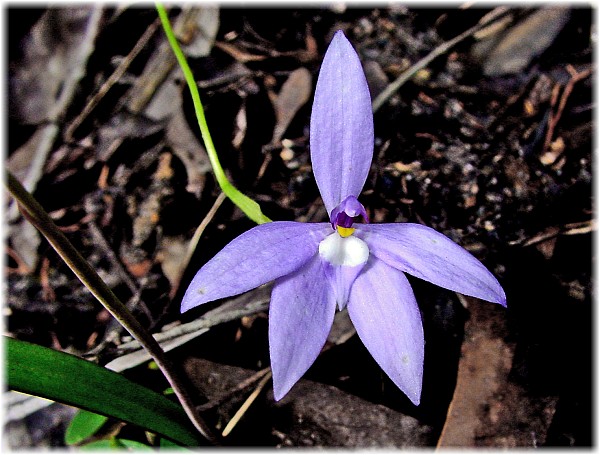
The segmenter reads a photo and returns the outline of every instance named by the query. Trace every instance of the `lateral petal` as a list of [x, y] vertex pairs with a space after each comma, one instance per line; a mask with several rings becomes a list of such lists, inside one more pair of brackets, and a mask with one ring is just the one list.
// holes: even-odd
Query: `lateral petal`
[[325, 275], [323, 262], [316, 253], [313, 259], [296, 272], [276, 280], [272, 293], [269, 314], [269, 345], [273, 378], [274, 396], [277, 401], [284, 397], [293, 386], [314, 362], [325, 343], [333, 322], [335, 310], [335, 297]]
[[310, 148], [313, 171], [328, 214], [348, 196], [358, 197], [366, 180], [372, 160], [374, 140], [373, 119], [370, 94], [365, 76], [358, 55], [342, 31], [337, 31], [325, 54], [317, 81], [310, 123]]
[[410, 223], [395, 223], [393, 224], [383, 224], [361, 225], [359, 229], [368, 245], [371, 253], [391, 266], [416, 277], [450, 290], [506, 306], [506, 297], [503, 289], [498, 281], [477, 258], [444, 235], [426, 226]]
[[297, 270], [317, 253], [319, 243], [331, 230], [330, 224], [325, 223], [271, 222], [256, 226], [233, 240], [199, 270], [191, 282], [182, 300], [181, 311], [183, 312], [207, 302], [239, 294]]
[[371, 258], [362, 272], [355, 281], [351, 291], [347, 309], [360, 338], [378, 364], [390, 378], [407, 396], [415, 405], [419, 405], [422, 386], [424, 351], [424, 337], [420, 312], [410, 284], [404, 274], [375, 258]]

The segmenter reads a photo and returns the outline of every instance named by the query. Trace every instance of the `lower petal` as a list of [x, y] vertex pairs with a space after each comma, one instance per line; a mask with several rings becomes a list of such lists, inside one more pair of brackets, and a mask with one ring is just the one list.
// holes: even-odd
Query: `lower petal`
[[360, 338], [373, 357], [388, 376], [408, 397], [417, 406], [420, 401], [422, 383], [424, 352], [424, 337], [420, 312], [410, 284], [404, 274], [375, 258], [371, 258], [362, 272], [355, 281], [349, 298], [348, 312]]
[[325, 275], [324, 264], [318, 254], [297, 272], [276, 281], [272, 293], [269, 314], [269, 345], [273, 378], [274, 396], [277, 401], [283, 398], [292, 387], [308, 369], [316, 359], [325, 343], [333, 322], [335, 310], [335, 298]]

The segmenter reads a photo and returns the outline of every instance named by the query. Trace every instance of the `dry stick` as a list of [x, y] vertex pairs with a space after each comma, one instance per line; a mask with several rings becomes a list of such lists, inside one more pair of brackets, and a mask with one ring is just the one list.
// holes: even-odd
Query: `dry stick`
[[110, 89], [123, 75], [133, 60], [145, 46], [160, 25], [160, 20], [156, 19], [147, 29], [127, 56], [121, 62], [115, 70], [98, 91], [88, 102], [81, 113], [74, 119], [66, 129], [65, 134], [65, 139], [68, 143], [73, 140], [73, 135], [75, 131], [98, 104], [101, 99], [106, 95]]
[[[561, 118], [568, 99], [576, 83], [588, 77], [592, 72], [591, 68], [583, 71], [578, 72], [569, 64], [567, 66], [567, 70], [571, 76], [563, 91], [556, 113], [550, 116], [548, 123], [548, 127], [542, 151], [547, 150], [553, 137], [557, 125]], [[554, 105], [557, 101], [554, 99], [552, 104]]]
[[206, 403], [199, 406], [199, 410], [208, 410], [213, 408], [219, 405], [237, 393], [242, 391], [249, 387], [257, 381], [264, 377], [267, 374], [271, 374], [271, 367], [267, 367], [261, 370], [260, 370], [246, 379], [241, 382], [221, 396], [217, 398], [213, 399]]
[[93, 240], [102, 251], [106, 259], [110, 262], [113, 267], [114, 271], [125, 284], [133, 296], [125, 306], [132, 309], [134, 305], [141, 309], [148, 319], [149, 321], [153, 321], [153, 316], [146, 303], [140, 300], [141, 288], [139, 288], [133, 279], [123, 266], [122, 262], [118, 260], [117, 256], [113, 249], [109, 244], [96, 222], [93, 220], [88, 223], [89, 231], [93, 239]]
[[[236, 319], [263, 311], [267, 309], [270, 298], [266, 295], [270, 289], [267, 285], [228, 300], [213, 310], [209, 311], [199, 318], [193, 320], [193, 321], [181, 324], [167, 330], [153, 334], [154, 338], [160, 343], [173, 341], [186, 336], [192, 333], [202, 331], [223, 323], [232, 321]], [[122, 343], [117, 348], [119, 354], [126, 353], [140, 348], [139, 343], [134, 340]], [[241, 302], [245, 302], [238, 310], [234, 307]]]
[[469, 37], [490, 24], [508, 13], [508, 8], [504, 7], [498, 7], [493, 10], [482, 18], [477, 24], [454, 38], [440, 45], [404, 72], [394, 81], [387, 86], [375, 99], [372, 104], [373, 112], [375, 112], [409, 80], [419, 71], [423, 69], [439, 56], [444, 54], [461, 41]]
[[5, 245], [6, 252], [17, 264], [17, 268], [10, 268], [7, 264], [7, 269], [9, 274], [12, 272], [16, 273], [20, 275], [26, 275], [30, 274], [32, 270], [30, 266], [28, 266], [25, 262], [20, 256], [17, 251], [16, 251], [9, 246]]
[[591, 219], [586, 221], [571, 223], [560, 226], [555, 226], [547, 228], [546, 230], [533, 236], [533, 237], [526, 239], [525, 238], [509, 242], [509, 245], [514, 246], [516, 245], [526, 247], [538, 244], [556, 237], [564, 235], [574, 235], [585, 234], [596, 231], [597, 227], [596, 226], [595, 220]]
[[228, 423], [222, 433], [222, 437], [227, 437], [255, 400], [272, 376], [272, 372], [270, 370], [263, 378], [252, 393], [239, 409]]
[[121, 280], [123, 281], [133, 295], [137, 294], [139, 291], [138, 287], [131, 275], [126, 271], [122, 263], [118, 259], [116, 254], [113, 249], [104, 236], [100, 228], [94, 220], [93, 220], [88, 223], [88, 228], [93, 240], [102, 251], [105, 257], [111, 264]]
[[[228, 196], [223, 192], [220, 193], [213, 205], [196, 230], [188, 245], [186, 256], [182, 262], [184, 265], [183, 269], [185, 269], [189, 263], [199, 241], [204, 231], [215, 215], [217, 211], [226, 198]], [[179, 288], [181, 277], [180, 275], [177, 281], [178, 282], [173, 285], [169, 294], [170, 298], [174, 298]]]
[[186, 413], [198, 431], [211, 443], [216, 444], [217, 440], [208, 426], [198, 414], [190, 397], [158, 342], [145, 330], [132, 314], [105, 284], [96, 271], [81, 255], [61, 231], [57, 227], [43, 208], [9, 171], [6, 184], [10, 192], [17, 202], [24, 217], [30, 221], [46, 238], [63, 260], [89, 290], [103, 305], [151, 355], [172, 387]]

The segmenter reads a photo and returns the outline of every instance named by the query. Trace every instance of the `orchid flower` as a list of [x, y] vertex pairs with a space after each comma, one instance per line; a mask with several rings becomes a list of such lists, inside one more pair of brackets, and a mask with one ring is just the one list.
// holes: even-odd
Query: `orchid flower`
[[183, 298], [182, 312], [208, 302], [239, 294], [275, 279], [269, 313], [269, 345], [275, 400], [282, 399], [314, 362], [324, 345], [332, 325], [336, 309], [346, 308], [360, 338], [380, 367], [416, 406], [420, 400], [423, 373], [424, 337], [420, 312], [406, 273], [450, 290], [506, 306], [505, 293], [496, 278], [474, 256], [442, 234], [422, 225], [407, 223], [369, 224], [366, 209], [357, 199], [367, 178], [373, 156], [374, 134], [370, 94], [358, 55], [342, 32], [338, 30], [327, 49], [317, 82], [310, 124], [310, 152], [315, 178], [330, 219], [330, 223], [273, 222], [256, 226], [233, 240], [197, 272]]

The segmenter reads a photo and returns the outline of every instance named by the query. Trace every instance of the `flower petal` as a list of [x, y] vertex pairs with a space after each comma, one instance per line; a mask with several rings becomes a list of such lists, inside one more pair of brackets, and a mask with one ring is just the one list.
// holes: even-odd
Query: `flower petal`
[[397, 224], [384, 224], [360, 225], [356, 230], [365, 233], [364, 238], [372, 254], [391, 266], [416, 277], [450, 290], [506, 306], [506, 297], [503, 289], [497, 280], [480, 261], [467, 251], [442, 234], [426, 226], [409, 223], [399, 223]]
[[415, 405], [419, 405], [421, 393], [424, 355], [424, 338], [420, 312], [409, 282], [403, 273], [389, 266], [378, 259], [372, 258], [354, 283], [350, 296], [348, 306], [349, 315], [362, 341], [382, 369]]
[[297, 272], [277, 280], [273, 289], [269, 313], [269, 342], [275, 400], [281, 400], [313, 363], [324, 345], [332, 325], [335, 311], [335, 298], [324, 272], [324, 262], [315, 254], [314, 258]]
[[372, 110], [369, 90], [359, 58], [352, 46], [342, 32], [337, 31], [326, 52], [320, 71], [316, 87], [310, 123], [310, 146], [313, 171], [328, 214], [348, 196], [358, 197], [366, 180], [372, 159], [374, 139]]
[[330, 224], [325, 223], [271, 222], [257, 226], [235, 238], [199, 270], [186, 291], [182, 302], [181, 311], [183, 312], [207, 302], [239, 294], [297, 270], [317, 253], [319, 243], [331, 230]]

